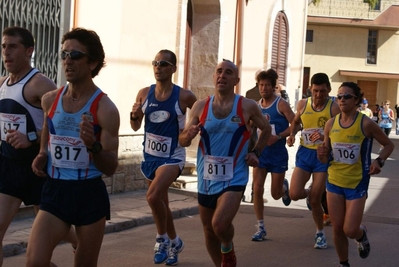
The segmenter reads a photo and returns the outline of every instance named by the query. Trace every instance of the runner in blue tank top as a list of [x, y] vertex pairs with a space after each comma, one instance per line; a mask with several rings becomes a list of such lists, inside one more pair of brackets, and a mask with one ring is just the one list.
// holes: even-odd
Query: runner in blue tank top
[[[68, 82], [67, 86], [43, 95], [42, 105], [46, 118], [44, 122], [40, 150], [32, 165], [33, 170], [37, 175], [48, 177], [43, 189], [40, 209], [34, 223], [29, 240], [26, 266], [50, 266], [49, 261], [54, 249], [68, 232], [71, 225], [75, 225], [78, 242], [76, 250], [74, 262], [76, 266], [96, 266], [104, 234], [106, 220], [110, 220], [110, 204], [106, 187], [101, 174], [109, 176], [114, 173], [118, 165], [118, 145], [119, 113], [113, 102], [94, 84], [93, 79], [99, 72], [105, 64], [104, 60], [105, 54], [99, 37], [95, 32], [80, 28], [75, 28], [65, 34], [62, 38], [61, 58], [65, 76]], [[48, 162], [48, 166], [47, 173], [45, 167]]]
[[[179, 143], [185, 147], [189, 146], [196, 135], [200, 132], [200, 142], [198, 148], [197, 168], [198, 178], [198, 191], [199, 211], [203, 226], [207, 249], [215, 266], [236, 266], [236, 258], [233, 245], [234, 229], [232, 222], [238, 210], [248, 179], [248, 166], [257, 166], [261, 152], [266, 145], [270, 135], [271, 127], [261, 112], [255, 101], [234, 94], [234, 88], [239, 81], [237, 66], [232, 61], [224, 60], [216, 66], [213, 78], [215, 88], [214, 95], [205, 99], [196, 102], [191, 110], [189, 122], [179, 137]], [[259, 138], [252, 151], [248, 153], [248, 144], [252, 122], [260, 131]]]
[[289, 186], [288, 181], [285, 177], [285, 173], [288, 168], [288, 152], [286, 148], [286, 138], [290, 133], [289, 123], [295, 116], [287, 101], [276, 95], [275, 90], [278, 77], [277, 73], [272, 69], [258, 73], [257, 82], [259, 89], [262, 98], [257, 102], [261, 109], [262, 113], [269, 122], [271, 126], [271, 136], [259, 159], [259, 166], [253, 169], [253, 194], [254, 209], [257, 221], [258, 230], [252, 237], [252, 241], [261, 241], [266, 239], [266, 231], [264, 223], [264, 185], [268, 171], [271, 174], [271, 195], [276, 200], [282, 198], [284, 205], [288, 206], [291, 201], [289, 194]]
[[185, 149], [178, 144], [178, 135], [184, 128], [187, 108], [191, 108], [196, 100], [195, 95], [190, 91], [173, 84], [172, 77], [176, 70], [176, 56], [171, 50], [160, 50], [152, 63], [156, 84], [147, 87], [140, 90], [133, 105], [130, 120], [131, 127], [135, 131], [140, 129], [144, 117], [144, 139], [143, 146], [144, 160], [141, 165], [141, 169], [148, 182], [147, 201], [152, 211], [157, 230], [154, 259], [154, 263], [159, 264], [164, 262], [168, 265], [176, 265], [178, 261], [178, 254], [184, 249], [184, 243], [176, 233], [168, 199], [168, 188], [179, 176], [185, 164]]

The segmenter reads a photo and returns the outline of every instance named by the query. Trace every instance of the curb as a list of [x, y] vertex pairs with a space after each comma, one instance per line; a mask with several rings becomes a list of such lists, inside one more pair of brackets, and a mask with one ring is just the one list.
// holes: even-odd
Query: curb
[[[153, 224], [154, 222], [152, 215], [144, 215], [139, 217], [133, 218], [115, 218], [111, 221], [107, 221], [105, 227], [104, 234], [112, 233], [121, 231], [144, 225]], [[28, 244], [28, 240], [14, 243], [10, 243], [3, 246], [3, 256], [4, 258], [13, 256], [25, 253]], [[198, 209], [198, 205], [172, 209], [172, 215], [174, 219], [182, 218], [182, 217], [195, 215], [199, 213]], [[169, 192], [194, 198], [197, 198], [197, 192], [191, 192], [173, 188], [169, 188]], [[27, 214], [31, 214], [30, 212]]]

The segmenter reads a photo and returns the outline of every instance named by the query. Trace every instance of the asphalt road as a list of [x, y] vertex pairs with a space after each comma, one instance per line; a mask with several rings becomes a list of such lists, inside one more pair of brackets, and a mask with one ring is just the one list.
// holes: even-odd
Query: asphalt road
[[[268, 234], [268, 240], [261, 242], [252, 242], [251, 237], [256, 230], [255, 226], [256, 222], [253, 210], [252, 204], [243, 202], [234, 221], [235, 229], [235, 247], [239, 266], [337, 266], [337, 259], [332, 238], [331, 227], [326, 227], [325, 231], [328, 243], [328, 250], [317, 250], [313, 249], [315, 229], [310, 213], [306, 208], [304, 200], [293, 202], [288, 208], [282, 205], [281, 200], [275, 201], [266, 195], [268, 202], [265, 206], [265, 222]], [[363, 223], [367, 226], [369, 239], [371, 244], [371, 253], [367, 259], [362, 259], [358, 256], [355, 243], [350, 241], [349, 259], [352, 267], [374, 267], [378, 266], [391, 267], [399, 266], [399, 257], [397, 241], [399, 236], [399, 206], [396, 202], [399, 194], [398, 164], [399, 154], [399, 139], [393, 139], [396, 146], [395, 150], [387, 162], [381, 174], [372, 177]], [[152, 260], [155, 237], [155, 225], [146, 225], [119, 232], [111, 233], [105, 235], [98, 266], [154, 266]], [[180, 257], [179, 266], [213, 266], [204, 244], [204, 238], [199, 216], [195, 215], [174, 221], [179, 234], [185, 243], [185, 248]], [[73, 266], [73, 253], [70, 244], [63, 244], [58, 246], [54, 252], [53, 261], [60, 267]], [[17, 256], [5, 258], [3, 266], [8, 267], [24, 266], [25, 253]], [[378, 144], [375, 142], [373, 151], [378, 151]], [[266, 188], [271, 184], [266, 183]], [[374, 158], [378, 155], [373, 153]]]

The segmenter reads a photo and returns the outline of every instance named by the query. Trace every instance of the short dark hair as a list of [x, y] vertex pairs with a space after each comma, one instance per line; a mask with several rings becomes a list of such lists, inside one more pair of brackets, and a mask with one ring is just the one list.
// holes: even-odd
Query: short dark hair
[[262, 80], [269, 80], [274, 90], [275, 86], [276, 87], [278, 76], [277, 72], [273, 69], [267, 69], [269, 70], [259, 72], [259, 73], [257, 76], [257, 83], [258, 83]]
[[76, 40], [87, 48], [89, 62], [98, 62], [96, 68], [92, 70], [91, 75], [92, 79], [93, 78], [98, 75], [99, 71], [105, 66], [105, 54], [100, 38], [95, 31], [89, 30], [82, 28], [75, 28], [65, 34], [62, 38], [61, 45], [67, 40], [72, 39]]
[[331, 86], [329, 77], [324, 73], [317, 73], [313, 75], [311, 79], [311, 85], [315, 84], [318, 85], [326, 84], [328, 89], [331, 90]]
[[34, 42], [34, 38], [32, 34], [28, 29], [16, 26], [12, 26], [14, 27], [9, 27], [5, 29], [4, 30], [2, 35], [5, 36], [20, 37], [20, 43], [26, 48], [34, 47], [35, 43]]
[[340, 86], [339, 88], [344, 87], [348, 87], [352, 89], [354, 94], [358, 100], [357, 101], [356, 105], [359, 105], [363, 100], [363, 95], [365, 95], [361, 92], [361, 88], [357, 85], [359, 84], [352, 82], [343, 82]]
[[175, 54], [175, 53], [167, 49], [163, 49], [159, 51], [158, 54], [162, 53], [163, 54], [169, 54], [169, 62], [173, 64], [175, 67], [177, 62], [177, 58]]

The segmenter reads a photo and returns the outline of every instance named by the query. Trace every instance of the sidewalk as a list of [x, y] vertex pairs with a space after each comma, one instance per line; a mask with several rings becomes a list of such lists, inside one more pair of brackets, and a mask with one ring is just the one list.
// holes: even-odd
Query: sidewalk
[[[111, 219], [106, 224], [105, 233], [116, 232], [139, 226], [154, 223], [152, 214], [145, 197], [146, 189], [141, 190], [124, 193], [114, 194], [110, 195], [111, 211]], [[26, 252], [26, 249], [29, 236], [34, 217], [28, 216], [29, 217], [13, 221], [8, 229], [3, 242], [3, 247], [4, 257], [8, 257]], [[169, 193], [170, 208], [171, 208], [174, 219], [197, 214], [198, 214], [198, 204], [196, 194], [178, 189], [170, 188]]]

